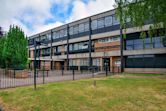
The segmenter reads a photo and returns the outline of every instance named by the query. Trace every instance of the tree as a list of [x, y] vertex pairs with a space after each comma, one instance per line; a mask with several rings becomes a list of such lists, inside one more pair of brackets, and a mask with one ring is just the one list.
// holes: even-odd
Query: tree
[[[132, 25], [137, 27], [141, 28], [146, 24], [144, 23], [149, 22], [154, 23], [150, 25], [148, 33], [149, 37], [151, 37], [156, 33], [157, 33], [156, 29], [160, 29], [162, 28], [164, 30], [160, 30], [159, 34], [162, 36], [164, 36], [163, 40], [163, 44], [166, 45], [166, 4], [165, 0], [115, 0], [115, 7], [117, 8], [116, 13], [117, 13], [117, 17], [119, 18], [121, 25], [125, 30], [126, 28], [126, 21], [130, 19]], [[143, 35], [145, 34], [140, 34]]]
[[5, 63], [3, 53], [4, 47], [5, 37], [1, 37], [3, 38], [0, 38], [0, 67], [5, 67]]
[[27, 40], [23, 31], [17, 26], [10, 26], [9, 32], [7, 34], [6, 40], [5, 40], [3, 53], [6, 65], [9, 68], [17, 68], [22, 69], [26, 67], [28, 59], [28, 53], [27, 44]]

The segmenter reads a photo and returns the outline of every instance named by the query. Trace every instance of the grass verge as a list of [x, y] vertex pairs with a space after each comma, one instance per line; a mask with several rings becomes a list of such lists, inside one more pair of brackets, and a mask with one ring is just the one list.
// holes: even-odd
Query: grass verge
[[39, 85], [36, 91], [34, 91], [32, 86], [28, 87], [22, 87], [13, 89], [9, 89], [0, 91], [0, 103], [1, 107], [3, 107], [5, 111], [166, 111], [166, 78], [163, 74], [162, 78], [135, 78], [137, 77], [132, 78], [125, 75], [121, 76], [102, 78], [95, 78], [96, 83], [96, 87], [93, 86], [94, 79], [83, 80], [75, 81], [71, 81], [55, 83], [51, 83], [46, 85]]

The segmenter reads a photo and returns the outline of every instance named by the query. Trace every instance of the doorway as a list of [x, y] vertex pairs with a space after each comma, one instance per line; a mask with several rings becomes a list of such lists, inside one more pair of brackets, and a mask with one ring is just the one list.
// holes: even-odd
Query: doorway
[[105, 72], [106, 69], [106, 67], [109, 72], [110, 70], [110, 58], [103, 58], [103, 68]]

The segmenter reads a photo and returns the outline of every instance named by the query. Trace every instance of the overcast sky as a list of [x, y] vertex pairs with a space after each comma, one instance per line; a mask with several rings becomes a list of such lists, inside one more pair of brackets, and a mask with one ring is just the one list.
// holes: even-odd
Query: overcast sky
[[24, 30], [25, 34], [29, 36], [49, 29], [52, 28], [56, 27], [69, 22], [73, 21], [92, 15], [103, 12], [108, 10], [113, 9], [114, 1], [115, 0], [0, 0], [0, 8], [1, 6], [0, 13], [0, 25], [5, 29], [3, 30], [8, 30], [9, 26], [12, 24], [18, 25], [19, 26]]

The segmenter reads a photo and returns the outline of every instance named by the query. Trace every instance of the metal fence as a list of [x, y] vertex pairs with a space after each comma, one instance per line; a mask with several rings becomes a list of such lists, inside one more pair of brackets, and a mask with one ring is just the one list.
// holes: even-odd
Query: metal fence
[[108, 76], [118, 73], [120, 73], [120, 68], [118, 67], [112, 67], [111, 69], [106, 67], [103, 67], [103, 70], [100, 70], [95, 67], [90, 68], [82, 70], [77, 69], [69, 67], [61, 67], [60, 69], [56, 70], [46, 70], [42, 69], [42, 70], [38, 69], [35, 77], [34, 70], [24, 70], [4, 69], [0, 69], [0, 89], [16, 87], [20, 86], [33, 85], [35, 82], [36, 80], [36, 84], [44, 84], [52, 82], [62, 81], [71, 80], [77, 80], [81, 79], [92, 78]]

